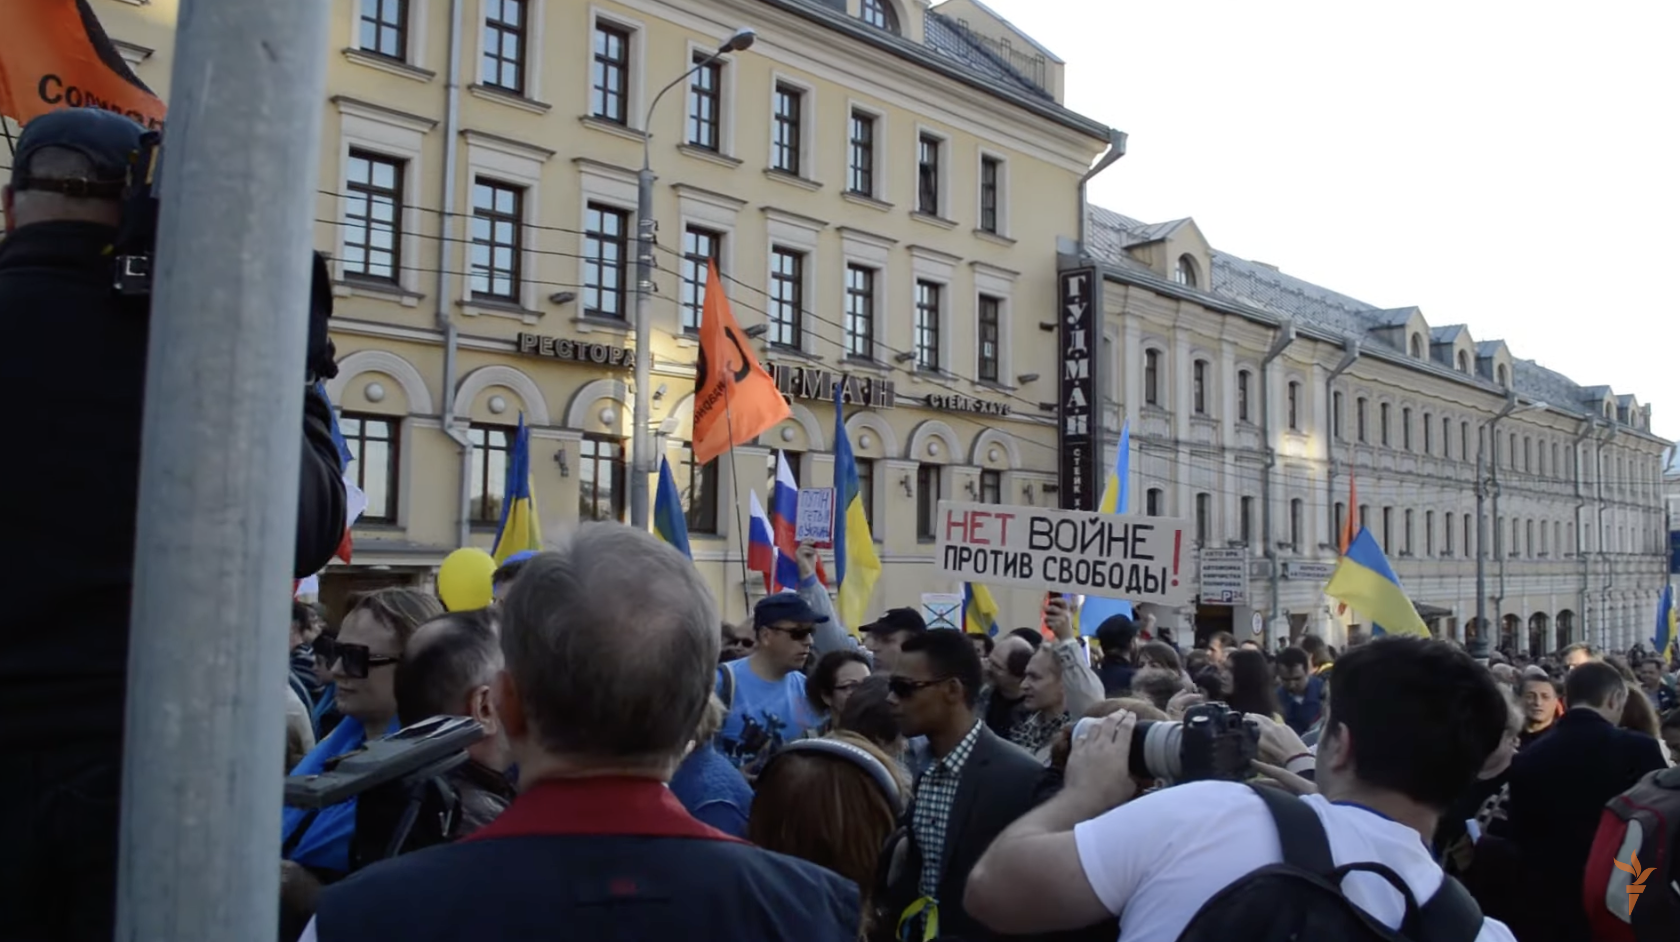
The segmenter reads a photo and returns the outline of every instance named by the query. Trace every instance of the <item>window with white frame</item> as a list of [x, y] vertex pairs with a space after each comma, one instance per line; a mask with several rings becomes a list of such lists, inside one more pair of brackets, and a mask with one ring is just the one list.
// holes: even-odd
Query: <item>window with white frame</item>
[[360, 0], [358, 47], [363, 51], [399, 61], [408, 59], [410, 0]]
[[977, 300], [977, 379], [986, 382], [1000, 382], [1001, 316], [1003, 301], [998, 297], [982, 294]]
[[690, 224], [684, 231], [682, 270], [682, 328], [685, 333], [693, 334], [698, 332], [702, 317], [709, 263], [718, 265], [721, 278], [723, 233], [702, 226]]
[[916, 211], [927, 216], [940, 217], [942, 208], [944, 154], [945, 140], [937, 135], [924, 131], [918, 136], [917, 159], [917, 192]]
[[768, 339], [772, 344], [797, 349], [803, 349], [803, 323], [806, 253], [777, 246], [771, 249], [771, 289], [769, 295]]
[[1151, 406], [1161, 406], [1161, 400], [1160, 361], [1161, 357], [1160, 351], [1150, 348], [1144, 351], [1144, 403]]
[[603, 21], [597, 21], [594, 28], [593, 49], [591, 66], [590, 115], [619, 125], [628, 126], [630, 121], [629, 93], [632, 41], [632, 31], [624, 27]]
[[938, 372], [941, 368], [940, 346], [941, 336], [941, 317], [944, 286], [936, 282], [925, 280], [917, 280], [916, 287], [913, 330], [915, 361], [918, 370]]
[[897, 12], [890, 0], [861, 0], [859, 13], [862, 20], [868, 24], [895, 34], [901, 32]]
[[722, 151], [722, 107], [723, 61], [713, 58], [711, 53], [697, 51], [694, 56], [697, 68], [690, 78], [688, 92], [687, 131], [686, 141], [691, 146], [716, 153]]
[[1003, 233], [1005, 170], [1002, 159], [989, 155], [982, 155], [979, 174], [979, 227], [981, 231], [993, 234]]
[[483, 84], [523, 96], [527, 86], [527, 50], [529, 29], [527, 0], [485, 0], [481, 80]]
[[1244, 422], [1251, 422], [1250, 393], [1251, 380], [1252, 374], [1247, 370], [1240, 370], [1237, 374], [1237, 420]]
[[436, 256], [424, 254], [438, 243], [420, 240], [421, 211], [406, 193], [422, 176], [424, 136], [437, 123], [429, 119], [366, 106], [341, 97], [335, 101], [340, 113], [340, 202], [334, 277], [380, 287], [394, 287], [410, 293], [419, 289], [420, 269], [436, 268]]
[[873, 198], [877, 196], [876, 165], [876, 132], [879, 119], [876, 115], [854, 108], [851, 112], [848, 125], [848, 174], [847, 189], [850, 193]]
[[779, 82], [775, 85], [772, 101], [772, 169], [797, 176], [803, 175], [805, 167], [803, 150], [805, 90], [786, 82]]
[[876, 269], [855, 263], [849, 263], [846, 268], [845, 305], [845, 352], [848, 357], [873, 360], [875, 339], [875, 308], [877, 273]]
[[486, 177], [477, 177], [474, 182], [472, 196], [470, 283], [474, 296], [514, 303], [519, 301], [522, 276], [524, 188]]
[[586, 316], [622, 320], [626, 315], [628, 235], [630, 224], [630, 212], [612, 206], [591, 202], [586, 205], [585, 217], [583, 311]]
[[1198, 359], [1192, 362], [1192, 411], [1197, 415], [1207, 416], [1208, 373], [1209, 365], [1206, 360]]
[[402, 268], [404, 161], [368, 151], [351, 148], [345, 180], [343, 248], [343, 269], [345, 276], [394, 283], [399, 281]]

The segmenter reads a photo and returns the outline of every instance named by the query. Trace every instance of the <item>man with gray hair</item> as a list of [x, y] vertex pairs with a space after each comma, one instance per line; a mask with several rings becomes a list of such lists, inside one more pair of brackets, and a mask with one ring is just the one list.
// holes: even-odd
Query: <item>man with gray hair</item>
[[601, 938], [855, 942], [860, 900], [855, 885], [815, 865], [752, 847], [694, 820], [665, 786], [686, 752], [709, 698], [720, 645], [716, 605], [690, 560], [644, 531], [608, 523], [583, 525], [562, 550], [532, 557], [503, 602], [501, 647], [507, 661], [496, 682], [496, 705], [519, 771], [519, 796], [500, 818], [467, 840], [384, 862], [328, 888], [304, 942], [423, 942]]

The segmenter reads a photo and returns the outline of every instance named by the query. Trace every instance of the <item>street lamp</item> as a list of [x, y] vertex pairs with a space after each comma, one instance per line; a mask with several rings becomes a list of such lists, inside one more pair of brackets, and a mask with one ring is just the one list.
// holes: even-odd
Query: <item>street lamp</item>
[[[1508, 392], [1506, 406], [1483, 425], [1478, 437], [1475, 486], [1477, 525], [1476, 581], [1477, 595], [1476, 607], [1477, 635], [1467, 646], [1469, 653], [1477, 659], [1485, 661], [1489, 654], [1489, 627], [1486, 615], [1486, 597], [1485, 574], [1487, 522], [1483, 512], [1485, 499], [1491, 486], [1495, 521], [1495, 543], [1499, 543], [1497, 460], [1488, 465], [1488, 473], [1484, 477], [1485, 453], [1488, 442], [1493, 440], [1495, 457], [1497, 453], [1497, 425], [1502, 419], [1519, 412], [1545, 409], [1549, 404], [1541, 400], [1521, 404], [1514, 392]], [[1501, 602], [1503, 602], [1503, 580], [1501, 580]], [[1502, 557], [1500, 563], [1502, 574], [1504, 563]]]
[[656, 224], [653, 214], [653, 186], [656, 179], [651, 169], [651, 116], [665, 94], [701, 69], [710, 65], [726, 54], [745, 50], [753, 44], [757, 34], [751, 28], [741, 28], [711, 53], [657, 92], [644, 113], [643, 130], [643, 162], [638, 175], [637, 215], [637, 243], [634, 376], [635, 391], [632, 446], [631, 511], [633, 526], [646, 530], [650, 517], [649, 480], [654, 468], [651, 437], [651, 399], [650, 395], [651, 353], [650, 301], [653, 288], [652, 280], [655, 263], [653, 256]]

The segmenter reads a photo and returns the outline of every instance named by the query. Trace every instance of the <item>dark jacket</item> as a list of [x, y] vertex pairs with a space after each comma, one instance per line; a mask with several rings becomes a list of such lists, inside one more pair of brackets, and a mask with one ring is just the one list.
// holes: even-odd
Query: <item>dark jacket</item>
[[[111, 228], [91, 223], [53, 222], [24, 226], [0, 241], [0, 309], [6, 341], [0, 345], [0, 373], [8, 399], [20, 405], [9, 416], [18, 479], [0, 491], [0, 519], [29, 549], [11, 555], [0, 579], [0, 596], [8, 600], [0, 620], [0, 749], [104, 740], [115, 748], [123, 732], [128, 621], [133, 570], [148, 329], [146, 302], [115, 297], [112, 289]], [[327, 429], [329, 406], [309, 395], [302, 441], [296, 572], [307, 576], [329, 560], [342, 534], [346, 507], [337, 454]]]
[[1129, 695], [1136, 669], [1129, 663], [1120, 660], [1113, 663], [1105, 662], [1094, 671], [1101, 680], [1106, 697], [1119, 697]]
[[1322, 713], [1322, 701], [1323, 681], [1321, 677], [1313, 676], [1308, 678], [1307, 687], [1300, 702], [1281, 685], [1277, 688], [1277, 700], [1285, 723], [1298, 734], [1304, 734], [1319, 718]]
[[[979, 737], [962, 769], [946, 832], [943, 873], [938, 886], [940, 935], [973, 942], [1014, 937], [998, 935], [974, 920], [962, 906], [968, 875], [993, 840], [1007, 827], [1055, 791], [1056, 782], [1041, 763], [1030, 754], [1004, 740], [983, 725]], [[909, 835], [904, 863], [887, 886], [887, 899], [893, 921], [919, 896], [922, 855], [911, 826], [915, 805], [913, 797], [901, 820]]]
[[1641, 733], [1620, 729], [1590, 710], [1576, 708], [1557, 720], [1549, 732], [1516, 755], [1510, 771], [1509, 831], [1523, 862], [1527, 895], [1523, 914], [1532, 924], [1512, 927], [1522, 942], [1589, 942], [1590, 932], [1583, 906], [1584, 867], [1606, 802], [1637, 783], [1646, 772], [1666, 767], [1656, 740]]
[[602, 778], [540, 783], [520, 796], [497, 820], [464, 841], [385, 861], [323, 890], [315, 924], [320, 942], [493, 942], [630, 940], [716, 942], [857, 942], [860, 900], [854, 884], [814, 864], [757, 848], [694, 821], [662, 784], [649, 780]]

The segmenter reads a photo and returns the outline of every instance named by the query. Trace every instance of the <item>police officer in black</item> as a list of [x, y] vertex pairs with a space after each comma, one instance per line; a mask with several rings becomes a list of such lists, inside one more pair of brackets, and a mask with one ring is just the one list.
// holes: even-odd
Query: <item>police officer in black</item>
[[[137, 509], [148, 320], [145, 298], [119, 298], [113, 291], [113, 254], [129, 160], [141, 146], [141, 127], [110, 112], [79, 108], [39, 116], [22, 131], [4, 198], [6, 237], [0, 241], [0, 365], [8, 471], [0, 488], [0, 527], [7, 543], [0, 567], [0, 940], [108, 940], [113, 930], [128, 627]], [[346, 512], [339, 457], [329, 431], [330, 406], [301, 380], [297, 394], [305, 396], [295, 570], [302, 577], [326, 565], [342, 535]], [[334, 375], [324, 319], [330, 311], [330, 285], [317, 284], [310, 364], [317, 375]], [[185, 775], [226, 775], [226, 770], [198, 769]], [[179, 682], [195, 682], [185, 664]]]

